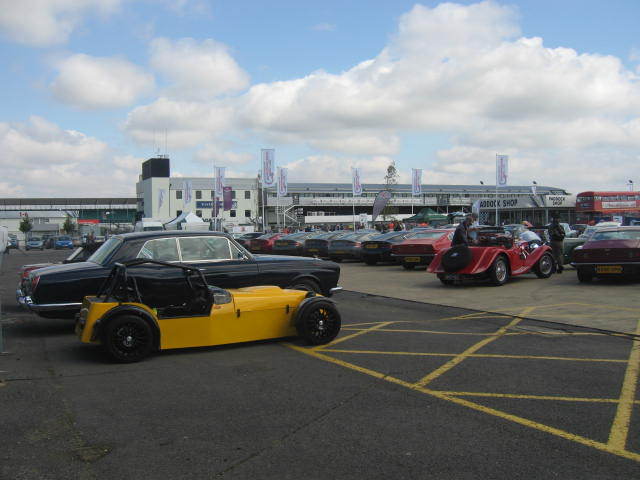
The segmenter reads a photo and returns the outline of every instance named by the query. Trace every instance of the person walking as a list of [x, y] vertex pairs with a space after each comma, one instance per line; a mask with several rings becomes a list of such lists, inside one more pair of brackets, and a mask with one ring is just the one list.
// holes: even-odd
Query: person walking
[[553, 255], [556, 262], [556, 273], [562, 273], [563, 269], [563, 242], [565, 235], [564, 228], [559, 224], [558, 217], [554, 216], [548, 229], [548, 233], [550, 240]]

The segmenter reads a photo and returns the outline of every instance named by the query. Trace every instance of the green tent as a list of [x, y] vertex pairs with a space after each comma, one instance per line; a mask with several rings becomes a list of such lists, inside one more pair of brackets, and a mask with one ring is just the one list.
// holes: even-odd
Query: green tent
[[448, 220], [448, 216], [445, 214], [440, 214], [428, 207], [424, 208], [414, 216], [404, 219], [404, 222], [415, 223], [427, 223], [440, 222], [444, 221], [446, 223]]

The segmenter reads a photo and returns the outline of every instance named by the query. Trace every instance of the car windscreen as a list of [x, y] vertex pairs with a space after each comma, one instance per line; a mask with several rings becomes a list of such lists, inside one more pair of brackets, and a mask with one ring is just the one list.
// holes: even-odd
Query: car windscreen
[[34, 242], [38, 242], [42, 240], [38, 237], [31, 237], [29, 241]]
[[390, 232], [388, 233], [387, 233], [375, 236], [375, 237], [371, 239], [373, 240], [379, 241], [392, 239], [399, 236], [406, 235], [406, 232]]
[[620, 231], [616, 231], [596, 232], [590, 239], [590, 241], [622, 240], [640, 240], [640, 230], [631, 230], [627, 231], [624, 230]]
[[72, 239], [68, 236], [61, 236], [57, 238], [59, 239], [57, 240], [62, 241], [69, 241]]
[[272, 239], [270, 238], [276, 237], [281, 234], [275, 233], [276, 234], [269, 233], [271, 234], [267, 234], [261, 235], [258, 239], [265, 240]]
[[112, 255], [120, 246], [122, 242], [121, 238], [112, 237], [103, 244], [94, 254], [89, 257], [87, 261], [102, 265], [104, 265], [106, 262]]
[[443, 236], [446, 232], [438, 231], [426, 231], [424, 232], [418, 232], [411, 234], [410, 234], [408, 238], [415, 239], [424, 239], [439, 238]]

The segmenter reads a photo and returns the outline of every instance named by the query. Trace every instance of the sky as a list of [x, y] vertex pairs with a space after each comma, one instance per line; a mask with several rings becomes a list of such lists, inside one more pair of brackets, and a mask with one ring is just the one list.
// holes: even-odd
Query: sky
[[411, 168], [423, 168], [423, 184], [494, 184], [496, 153], [509, 155], [510, 185], [555, 185], [575, 193], [588, 190], [624, 190], [630, 179], [640, 187], [640, 51], [640, 3], [636, 0], [549, 0], [414, 2], [399, 0], [326, 0], [322, 2], [217, 0], [0, 0], [0, 197], [133, 196], [141, 162], [159, 153], [170, 156], [173, 176], [213, 176], [213, 165], [227, 167], [227, 177], [256, 177], [261, 148], [274, 148], [277, 165], [288, 168], [289, 181], [349, 183], [351, 167], [360, 167], [363, 182], [382, 183], [387, 166], [394, 161], [402, 182], [409, 182]]

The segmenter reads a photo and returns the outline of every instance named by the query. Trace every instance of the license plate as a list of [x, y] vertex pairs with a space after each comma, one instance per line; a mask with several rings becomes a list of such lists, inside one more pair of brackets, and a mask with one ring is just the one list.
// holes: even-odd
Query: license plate
[[420, 262], [421, 260], [421, 258], [419, 257], [405, 257], [404, 261], [407, 262]]
[[339, 254], [346, 254], [346, 251], [341, 250], [337, 250], [332, 253]]
[[457, 278], [458, 277], [454, 274], [446, 274], [445, 277], [446, 280], [456, 280]]
[[374, 249], [379, 247], [375, 244], [370, 244], [365, 246], [367, 247], [366, 248], [370, 249]]
[[622, 274], [623, 272], [623, 267], [620, 265], [615, 265], [611, 266], [607, 265], [608, 266], [596, 266], [596, 273], [607, 274]]
[[313, 252], [317, 252], [320, 250], [316, 248], [309, 248], [308, 251]]

